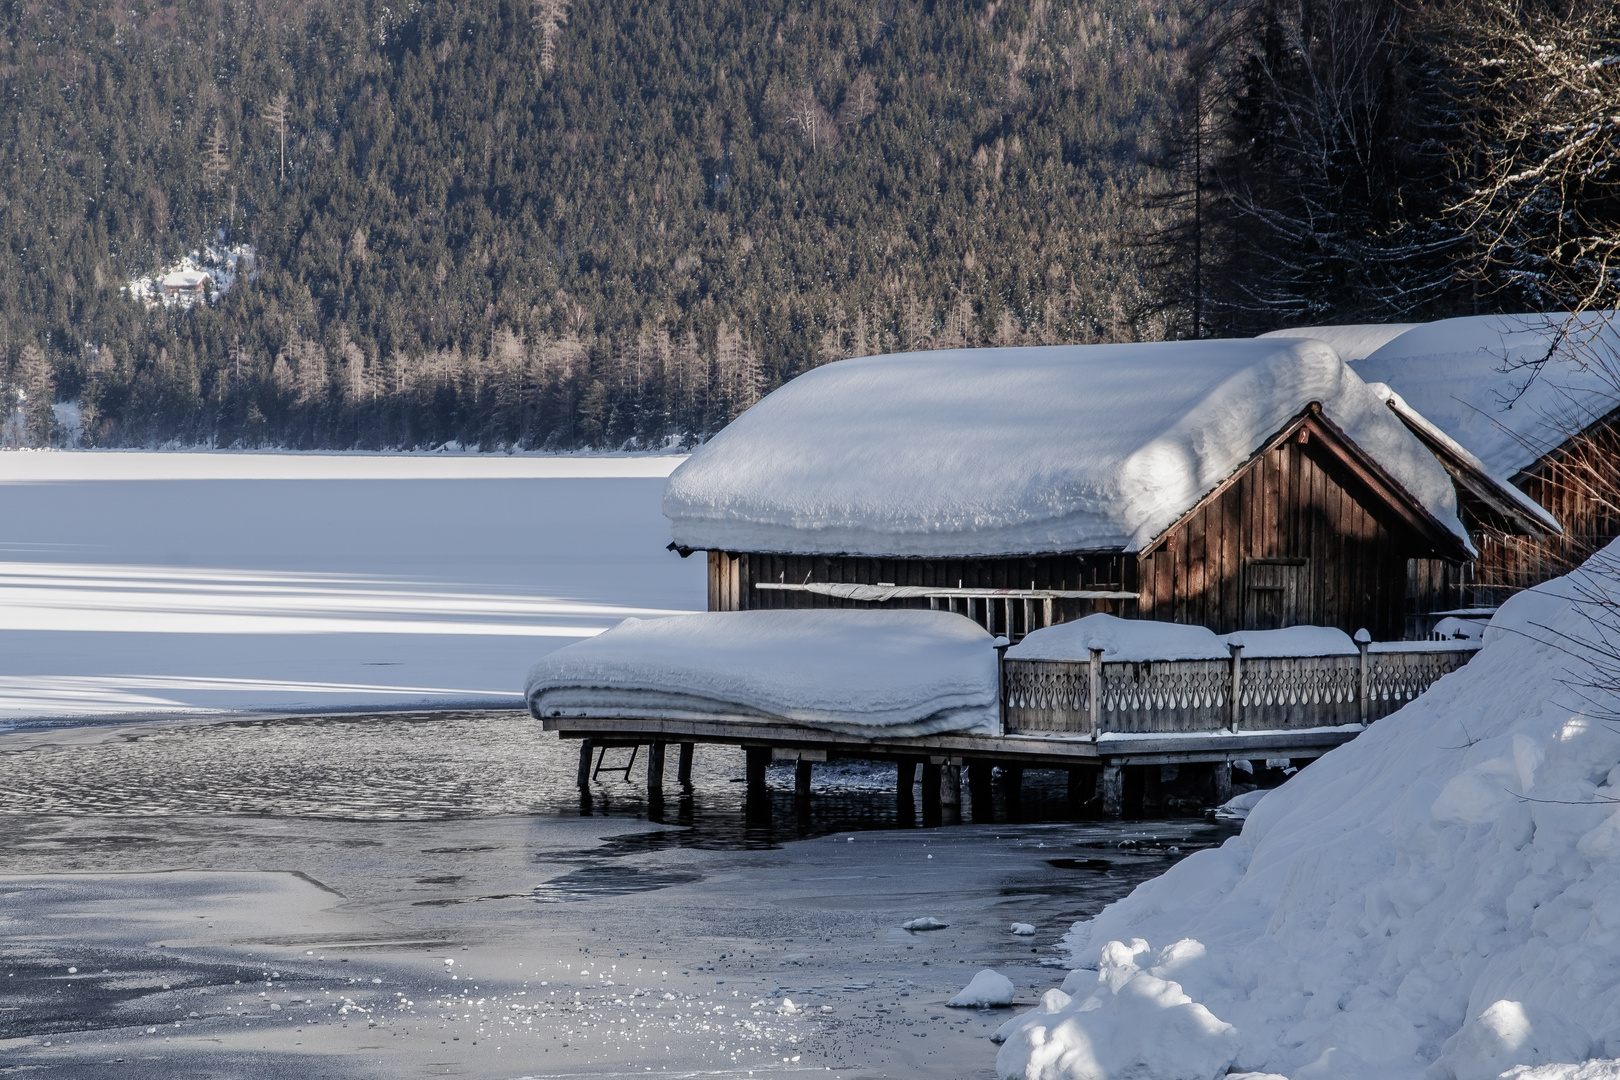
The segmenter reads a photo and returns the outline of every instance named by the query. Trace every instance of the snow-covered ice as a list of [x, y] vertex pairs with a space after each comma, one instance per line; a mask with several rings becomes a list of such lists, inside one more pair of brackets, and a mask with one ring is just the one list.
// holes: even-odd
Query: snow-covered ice
[[964, 1008], [992, 1008], [1012, 1005], [1015, 990], [1012, 981], [1006, 976], [992, 969], [985, 968], [976, 973], [967, 986], [946, 1003], [949, 1007]]
[[905, 921], [900, 928], [907, 931], [929, 931], [947, 929], [950, 924], [935, 917], [927, 916]]
[[997, 661], [991, 636], [974, 621], [946, 611], [816, 610], [713, 612], [647, 620], [630, 618], [604, 634], [553, 652], [534, 664], [525, 691], [534, 716], [650, 716], [678, 719], [727, 718], [859, 732], [881, 729], [890, 734], [928, 734], [945, 731], [995, 731], [999, 722]]
[[672, 476], [664, 502], [675, 542], [694, 549], [900, 556], [971, 556], [1110, 548], [1139, 550], [1230, 475], [1312, 401], [1445, 527], [1464, 540], [1451, 480], [1437, 461], [1330, 347], [1313, 340], [1246, 340], [937, 351], [857, 358], [822, 366], [774, 391], [692, 455]]
[[1065, 940], [1077, 970], [1034, 1011], [1006, 1026], [997, 1068], [1002, 1077], [1177, 1077], [1255, 1072], [1301, 1080], [1369, 1076], [1401, 1080], [1468, 1080], [1492, 1076], [1600, 1076], [1615, 1069], [1581, 1062], [1620, 1054], [1620, 758], [1619, 698], [1581, 641], [1615, 640], [1620, 614], [1582, 600], [1596, 594], [1620, 602], [1615, 546], [1576, 574], [1518, 595], [1496, 613], [1479, 656], [1402, 710], [1314, 763], [1253, 806], [1240, 836], [1188, 859], [1071, 930]]
[[551, 458], [535, 456], [65, 452], [0, 452], [0, 719], [248, 709], [272, 711], [475, 704], [521, 707], [522, 675], [538, 652], [599, 633], [625, 618], [687, 611], [703, 606], [704, 567], [670, 553], [658, 499], [674, 458]]
[[1032, 924], [1020, 922], [1013, 922], [1010, 927], [1010, 932], [1015, 935], [1022, 936], [1032, 936], [1036, 932], [1035, 928]]

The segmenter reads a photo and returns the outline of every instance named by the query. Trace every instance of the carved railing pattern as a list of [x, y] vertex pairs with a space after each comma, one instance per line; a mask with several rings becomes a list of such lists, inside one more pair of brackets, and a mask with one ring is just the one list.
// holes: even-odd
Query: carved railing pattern
[[1091, 732], [1089, 665], [1008, 660], [1004, 662], [1004, 694], [1009, 716], [1016, 712], [1025, 732]]
[[1102, 730], [1125, 733], [1166, 732], [1207, 730], [1212, 723], [1220, 727], [1227, 712], [1230, 687], [1230, 664], [1226, 661], [1181, 661], [1165, 663], [1120, 663], [1103, 665], [1101, 705]]
[[[1472, 658], [1472, 649], [1366, 652], [1359, 656], [1338, 656], [1139, 662], [1091, 662], [1005, 659], [1002, 668], [1007, 733], [1086, 735], [1103, 732], [1139, 734], [1303, 729], [1369, 722], [1394, 712]], [[1093, 679], [1099, 690], [1095, 710], [1091, 700]], [[1363, 681], [1367, 687], [1366, 704], [1361, 701]], [[1232, 707], [1235, 681], [1237, 708]]]

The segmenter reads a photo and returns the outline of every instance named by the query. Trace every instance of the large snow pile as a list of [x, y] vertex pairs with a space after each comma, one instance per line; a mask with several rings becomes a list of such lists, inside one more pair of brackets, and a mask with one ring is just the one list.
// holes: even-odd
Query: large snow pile
[[829, 364], [795, 379], [754, 406], [693, 455], [670, 479], [664, 505], [676, 543], [694, 549], [932, 557], [1075, 551], [1092, 548], [1140, 549], [1233, 473], [1313, 401], [1445, 527], [1462, 537], [1451, 480], [1434, 458], [1330, 348], [1313, 340], [1249, 340], [940, 351], [866, 357]]
[[1523, 1066], [1513, 1077], [1617, 1076], [1620, 1063], [1575, 1069], [1586, 1058], [1620, 1058], [1620, 753], [1619, 694], [1597, 687], [1604, 677], [1580, 641], [1618, 640], [1620, 617], [1585, 600], [1596, 592], [1620, 604], [1620, 574], [1600, 572], [1600, 559], [1620, 559], [1616, 545], [1582, 571], [1511, 599], [1493, 619], [1482, 654], [1413, 703], [1312, 765], [1254, 806], [1241, 835], [1216, 850], [1198, 853], [1072, 930], [1065, 939], [1077, 968], [1042, 1007], [1007, 1024], [997, 1066], [1001, 1077], [1207, 1077], [1252, 1070], [1288, 1077], [1483, 1080]]
[[722, 719], [793, 724], [849, 732], [915, 735], [964, 730], [996, 731], [999, 722], [997, 662], [992, 639], [975, 621], [940, 611], [790, 610], [704, 613], [646, 620], [630, 618], [600, 636], [560, 649], [541, 660], [529, 673], [525, 696], [535, 717], [650, 717], [705, 720]]
[[[1414, 409], [1480, 458], [1491, 473], [1507, 478], [1581, 429], [1620, 406], [1620, 326], [1611, 325], [1614, 312], [1599, 312], [1573, 320], [1563, 315], [1484, 316], [1449, 319], [1412, 327], [1351, 366], [1368, 383], [1387, 383]], [[1534, 364], [1552, 352], [1546, 364]]]

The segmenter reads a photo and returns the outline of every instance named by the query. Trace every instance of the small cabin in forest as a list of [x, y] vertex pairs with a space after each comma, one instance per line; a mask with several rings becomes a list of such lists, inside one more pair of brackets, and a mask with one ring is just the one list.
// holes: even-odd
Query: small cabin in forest
[[[1219, 633], [1309, 624], [1399, 639], [1407, 626], [1409, 566], [1422, 561], [1463, 568], [1476, 558], [1453, 470], [1328, 344], [1308, 339], [1249, 340], [940, 351], [866, 357], [837, 362], [804, 374], [765, 398], [697, 451], [669, 479], [664, 505], [677, 551], [707, 553], [710, 610], [846, 606], [931, 607], [963, 611], [1010, 638], [1094, 612], [1206, 626]], [[1534, 528], [1535, 510], [1483, 468], [1468, 498], [1496, 508], [1504, 532]]]
[[1612, 311], [1572, 317], [1564, 314], [1472, 317], [1389, 327], [1323, 327], [1280, 332], [1267, 338], [1307, 336], [1330, 344], [1368, 383], [1388, 385], [1392, 409], [1458, 473], [1457, 456], [1470, 458], [1503, 489], [1518, 497], [1520, 508], [1484, 505], [1459, 481], [1462, 517], [1479, 557], [1467, 563], [1413, 562], [1410, 591], [1416, 611], [1496, 606], [1514, 592], [1567, 572], [1620, 535], [1620, 336]]

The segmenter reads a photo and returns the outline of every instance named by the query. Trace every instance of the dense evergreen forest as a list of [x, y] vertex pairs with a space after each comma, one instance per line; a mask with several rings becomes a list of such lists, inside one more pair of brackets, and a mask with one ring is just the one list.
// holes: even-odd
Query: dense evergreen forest
[[[703, 438], [782, 380], [827, 360], [893, 349], [1158, 337], [1174, 329], [1139, 260], [1140, 239], [1157, 231], [1149, 155], [1180, 72], [1187, 25], [1173, 0], [335, 0], [6, 0], [0, 42], [0, 412], [19, 441], [62, 440], [62, 403], [76, 404], [86, 445], [201, 443], [224, 446], [556, 448], [654, 446]], [[191, 307], [154, 305], [127, 287], [206, 247], [245, 256], [233, 287]]]

